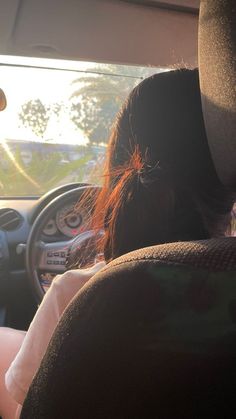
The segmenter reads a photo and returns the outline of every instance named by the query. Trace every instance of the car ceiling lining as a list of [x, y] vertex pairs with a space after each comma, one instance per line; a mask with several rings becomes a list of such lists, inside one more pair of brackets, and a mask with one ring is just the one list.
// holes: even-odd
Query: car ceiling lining
[[164, 9], [177, 12], [184, 13], [188, 13], [196, 15], [200, 14], [199, 13], [199, 8], [195, 7], [188, 6], [180, 4], [160, 1], [154, 0], [118, 0], [124, 2], [142, 6], [147, 7], [153, 7], [161, 9]]
[[11, 9], [7, 0], [3, 0], [0, 19], [0, 54], [17, 55], [29, 57], [50, 58], [138, 65], [150, 65], [158, 67], [171, 67], [177, 64], [191, 65], [195, 67], [197, 60], [197, 15], [188, 13], [176, 13], [176, 11], [155, 7], [144, 7], [133, 3], [117, 0], [66, 0], [54, 0], [38, 2], [38, 0], [14, 0], [14, 9], [12, 0]]

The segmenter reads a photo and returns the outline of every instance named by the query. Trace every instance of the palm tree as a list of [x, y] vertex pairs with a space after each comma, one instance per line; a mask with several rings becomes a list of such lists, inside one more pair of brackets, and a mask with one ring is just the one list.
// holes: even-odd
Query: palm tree
[[141, 68], [116, 65], [97, 65], [84, 76], [73, 81], [72, 85], [77, 87], [71, 96], [71, 118], [75, 125], [83, 131], [92, 144], [106, 143], [108, 138], [110, 129], [117, 113], [133, 87], [155, 70], [148, 68]]

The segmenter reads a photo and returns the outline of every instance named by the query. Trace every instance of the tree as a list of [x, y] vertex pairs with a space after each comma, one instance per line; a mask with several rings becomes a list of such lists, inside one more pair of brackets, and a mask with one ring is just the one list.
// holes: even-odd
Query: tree
[[40, 99], [31, 100], [24, 104], [23, 104], [19, 113], [19, 118], [21, 122], [25, 127], [29, 127], [33, 131], [36, 136], [43, 137], [47, 127], [49, 119], [49, 108], [42, 103]]
[[149, 75], [154, 70], [141, 68], [113, 65], [102, 66], [102, 67], [97, 66], [90, 70], [88, 75], [73, 81], [73, 85], [77, 87], [71, 97], [71, 118], [75, 125], [84, 132], [92, 144], [106, 143], [108, 139], [110, 129], [117, 114], [121, 106], [134, 86], [141, 81], [141, 79]]
[[148, 76], [156, 70], [149, 68], [143, 68], [114, 65], [98, 65], [88, 71], [84, 76], [74, 80], [72, 84], [74, 91], [70, 98], [69, 103], [53, 103], [46, 105], [39, 99], [32, 99], [22, 105], [19, 115], [20, 122], [26, 127], [30, 128], [36, 136], [44, 138], [50, 118], [53, 117], [59, 120], [62, 113], [67, 114], [77, 129], [82, 130], [89, 140], [90, 144], [95, 144], [106, 143], [109, 136], [109, 132], [118, 111], [132, 89], [143, 78]]
[[30, 128], [36, 136], [43, 138], [47, 128], [49, 120], [53, 114], [54, 114], [58, 119], [63, 106], [61, 103], [54, 103], [50, 105], [44, 105], [40, 99], [33, 99], [23, 104], [19, 113], [19, 118], [23, 126]]

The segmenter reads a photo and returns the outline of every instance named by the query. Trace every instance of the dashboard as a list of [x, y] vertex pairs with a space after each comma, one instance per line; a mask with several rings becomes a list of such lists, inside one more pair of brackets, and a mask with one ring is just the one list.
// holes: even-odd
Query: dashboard
[[[30, 288], [29, 274], [27, 267], [26, 247], [36, 222], [40, 215], [50, 204], [51, 208], [50, 215], [42, 225], [40, 236], [40, 241], [45, 245], [45, 251], [41, 253], [45, 260], [38, 259], [39, 263], [44, 263], [44, 269], [38, 271], [38, 275], [41, 283], [42, 288], [46, 291], [52, 279], [56, 274], [64, 271], [67, 254], [61, 247], [63, 243], [66, 250], [75, 237], [84, 232], [85, 237], [90, 227], [90, 215], [83, 206], [75, 211], [75, 204], [77, 204], [79, 198], [67, 201], [65, 199], [60, 206], [52, 204], [66, 192], [85, 185], [83, 184], [68, 184], [51, 191], [43, 197], [17, 197], [6, 199], [0, 199], [0, 326], [8, 326], [20, 328], [25, 328], [32, 317], [32, 312], [36, 307], [36, 300], [33, 292]], [[9, 311], [14, 313], [14, 321], [12, 321], [12, 315], [9, 317]], [[30, 314], [26, 315], [27, 309]]]
[[[32, 199], [0, 200], [0, 252], [2, 248], [2, 255], [5, 261], [4, 265], [9, 267], [10, 270], [25, 269], [24, 251], [31, 229], [32, 223], [30, 218], [32, 211], [37, 205], [38, 200], [35, 198]], [[46, 224], [42, 232], [42, 240], [47, 243], [70, 240], [72, 238], [89, 229], [89, 215], [83, 208], [79, 212], [75, 212], [74, 207], [76, 202], [70, 203], [72, 204], [62, 206], [59, 210], [57, 210]], [[8, 213], [18, 217], [19, 223], [15, 228], [11, 228], [10, 224], [1, 226], [1, 218]]]
[[[88, 186], [84, 184], [72, 183], [55, 189], [40, 197], [14, 197], [7, 199], [0, 199], [0, 242], [3, 247], [8, 249], [9, 261], [9, 270], [20, 269], [25, 267], [24, 250], [33, 225], [36, 219], [46, 206], [57, 197], [66, 192], [79, 187]], [[53, 211], [49, 220], [47, 220], [42, 230], [42, 240], [49, 243], [59, 241], [66, 241], [89, 229], [89, 223], [90, 217], [87, 211], [83, 208], [74, 210], [75, 204], [79, 201], [75, 199], [61, 206]]]

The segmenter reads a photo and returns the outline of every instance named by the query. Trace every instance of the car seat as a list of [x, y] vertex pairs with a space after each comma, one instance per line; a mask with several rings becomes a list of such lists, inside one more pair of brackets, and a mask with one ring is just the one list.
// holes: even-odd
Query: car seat
[[[39, 369], [30, 388], [22, 410], [21, 419], [88, 418], [118, 419], [125, 418], [186, 418], [191, 419], [223, 417], [233, 417], [235, 410], [234, 397], [236, 385], [236, 242], [234, 238], [223, 238], [203, 241], [170, 243], [138, 250], [116, 259], [100, 271], [77, 295], [67, 309], [58, 326]], [[235, 131], [235, 96], [226, 93], [235, 88], [235, 75], [229, 68], [235, 61], [235, 31], [233, 27], [236, 15], [234, 0], [203, 0], [200, 15], [200, 70], [205, 116], [213, 158], [217, 155], [216, 166], [223, 181], [236, 188], [235, 175], [235, 166], [227, 161], [231, 148], [236, 154], [236, 148], [233, 142]], [[223, 121], [225, 129], [221, 129], [220, 141], [226, 145], [222, 153], [222, 145], [214, 143], [214, 135], [218, 133], [218, 124], [213, 125], [216, 115], [229, 115]], [[227, 43], [221, 44], [210, 36], [213, 27], [218, 27], [223, 38], [227, 35]], [[212, 69], [213, 58], [209, 61], [207, 55], [210, 48], [212, 57], [227, 57], [218, 69]], [[223, 75], [232, 74], [223, 81], [227, 88], [222, 91], [217, 87]], [[215, 106], [219, 97], [226, 95], [224, 107]], [[215, 88], [209, 83], [214, 71]], [[222, 21], [227, 21], [232, 30], [228, 30], [228, 25], [222, 27]], [[223, 54], [222, 47], [228, 47], [228, 53]], [[224, 175], [223, 160], [227, 170], [227, 176]], [[234, 51], [234, 59], [229, 58]], [[208, 82], [211, 87], [208, 93]]]

